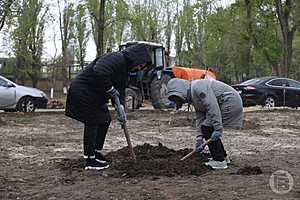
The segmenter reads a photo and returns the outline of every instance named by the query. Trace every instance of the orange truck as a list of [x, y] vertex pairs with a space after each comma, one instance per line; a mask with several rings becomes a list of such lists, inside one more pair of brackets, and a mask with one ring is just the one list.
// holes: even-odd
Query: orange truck
[[201, 69], [194, 67], [189, 68], [178, 66], [174, 66], [173, 65], [172, 70], [174, 77], [187, 80], [190, 81], [198, 79], [202, 79], [206, 77], [207, 77], [211, 78], [216, 79], [216, 76], [214, 70], [211, 68], [205, 69]]

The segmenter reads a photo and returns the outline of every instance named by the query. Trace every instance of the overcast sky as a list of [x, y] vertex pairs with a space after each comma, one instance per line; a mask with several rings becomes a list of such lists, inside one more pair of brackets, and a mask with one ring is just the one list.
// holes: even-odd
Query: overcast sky
[[[58, 21], [57, 17], [53, 17], [53, 20], [49, 21], [48, 22], [47, 27], [45, 33], [45, 37], [44, 41], [45, 41], [44, 47], [43, 58], [46, 59], [53, 58], [56, 52], [58, 56], [61, 52], [61, 43], [59, 29]], [[11, 43], [9, 39], [9, 34], [2, 29], [0, 33], [0, 57], [6, 57], [10, 55], [12, 51], [11, 50]], [[96, 47], [92, 38], [91, 36], [87, 45], [87, 55], [85, 60], [87, 61], [91, 61], [95, 58], [96, 54]], [[45, 0], [49, 2], [50, 2], [50, 6], [51, 14], [54, 16], [58, 16], [59, 14], [57, 7], [57, 1]], [[221, 3], [223, 6], [227, 6], [236, 0], [222, 0]], [[54, 39], [54, 37], [56, 42], [57, 52], [55, 50]], [[172, 53], [174, 57], [175, 52], [170, 52]]]

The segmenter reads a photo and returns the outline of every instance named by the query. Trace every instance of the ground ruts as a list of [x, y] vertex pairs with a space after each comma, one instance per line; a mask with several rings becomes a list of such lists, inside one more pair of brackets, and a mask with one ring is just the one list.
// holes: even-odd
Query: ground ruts
[[260, 167], [256, 166], [252, 167], [253, 166], [246, 166], [244, 167], [243, 167], [239, 169], [238, 170], [236, 173], [238, 175], [256, 175], [261, 174], [263, 173]]

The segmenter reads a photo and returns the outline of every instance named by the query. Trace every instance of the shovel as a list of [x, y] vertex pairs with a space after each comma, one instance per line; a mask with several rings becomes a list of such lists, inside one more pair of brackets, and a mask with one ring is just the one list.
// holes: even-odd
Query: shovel
[[126, 122], [124, 122], [121, 126], [124, 131], [124, 132], [128, 146], [128, 147], [130, 151], [131, 156], [133, 160], [135, 163], [137, 162], [135, 153], [132, 146], [130, 138], [128, 131]]
[[[122, 123], [121, 126], [124, 131], [124, 132], [128, 146], [131, 156], [134, 162], [136, 163], [136, 156], [133, 149], [129, 134], [127, 127], [126, 121]], [[115, 101], [116, 107], [116, 111], [119, 112], [119, 109], [117, 109], [121, 107], [121, 106], [120, 102], [118, 98], [116, 98]]]
[[[182, 161], [183, 161], [188, 158], [191, 157], [195, 152], [196, 154], [196, 149], [195, 149], [180, 159]], [[202, 146], [203, 146], [203, 148], [211, 142], [213, 141], [210, 139], [209, 139], [205, 142], [204, 142]]]

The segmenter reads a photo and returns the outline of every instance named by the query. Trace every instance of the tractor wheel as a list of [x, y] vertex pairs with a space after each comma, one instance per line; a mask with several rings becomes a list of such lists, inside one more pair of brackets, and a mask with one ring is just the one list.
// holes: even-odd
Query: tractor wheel
[[139, 102], [138, 95], [134, 90], [130, 88], [126, 88], [125, 93], [125, 107], [126, 111], [134, 111], [134, 110], [139, 108]]
[[167, 84], [171, 77], [167, 75], [164, 75], [160, 78], [162, 79], [159, 79], [156, 77], [155, 76], [151, 83], [151, 88], [150, 90], [151, 94], [151, 98], [152, 104], [155, 109], [160, 109], [169, 108], [171, 103], [172, 102], [168, 100], [167, 95]]

